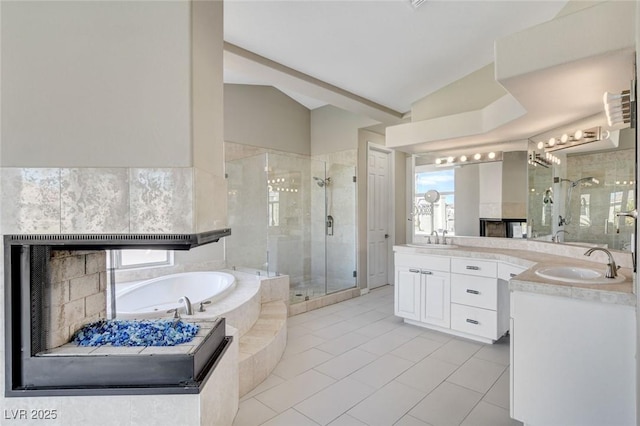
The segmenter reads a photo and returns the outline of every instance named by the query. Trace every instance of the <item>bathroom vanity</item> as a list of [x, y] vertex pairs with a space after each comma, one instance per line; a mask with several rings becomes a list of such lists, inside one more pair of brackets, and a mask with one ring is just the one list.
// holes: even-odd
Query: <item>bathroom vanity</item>
[[[395, 246], [396, 275], [395, 290], [395, 314], [408, 323], [486, 343], [492, 343], [510, 331], [510, 416], [526, 424], [545, 425], [636, 425], [636, 419], [636, 319], [633, 275], [628, 258], [618, 251], [616, 262], [624, 264], [618, 280], [579, 278], [554, 279], [544, 275], [550, 271], [563, 272], [567, 270], [604, 272], [608, 261], [603, 253], [585, 258], [585, 248], [540, 242], [460, 238], [453, 241], [458, 247], [436, 246]], [[463, 245], [468, 241], [476, 246]]]
[[[465, 256], [463, 252], [448, 248], [410, 247], [396, 246], [395, 251], [395, 274], [396, 280], [394, 313], [408, 323], [486, 343], [493, 343], [509, 331], [509, 295], [507, 281], [527, 268], [495, 260], [486, 260]], [[443, 254], [426, 254], [435, 250], [439, 251]]]

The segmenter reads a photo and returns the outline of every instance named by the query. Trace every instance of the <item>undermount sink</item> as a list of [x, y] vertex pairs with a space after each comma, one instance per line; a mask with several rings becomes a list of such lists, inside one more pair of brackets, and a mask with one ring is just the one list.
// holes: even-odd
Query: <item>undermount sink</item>
[[535, 271], [536, 275], [544, 278], [571, 283], [590, 284], [610, 284], [623, 282], [626, 278], [622, 275], [618, 274], [618, 276], [614, 278], [607, 278], [604, 276], [604, 272], [589, 268], [569, 266], [553, 266], [539, 269]]
[[428, 244], [406, 244], [406, 246], [416, 248], [438, 249], [446, 249], [457, 248], [457, 245], [449, 244], [432, 244], [426, 243]]

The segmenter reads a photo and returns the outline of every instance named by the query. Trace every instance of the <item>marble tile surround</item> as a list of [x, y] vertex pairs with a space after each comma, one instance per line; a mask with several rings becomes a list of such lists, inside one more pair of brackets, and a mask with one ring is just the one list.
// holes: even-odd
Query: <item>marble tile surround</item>
[[4, 234], [117, 233], [193, 233], [226, 227], [226, 180], [221, 177], [216, 177], [194, 168], [1, 168], [0, 172], [2, 183], [0, 224]]

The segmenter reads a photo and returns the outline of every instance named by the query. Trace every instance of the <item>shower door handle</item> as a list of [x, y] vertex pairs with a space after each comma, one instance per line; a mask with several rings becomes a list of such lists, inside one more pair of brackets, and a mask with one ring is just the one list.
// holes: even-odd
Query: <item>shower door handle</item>
[[633, 210], [621, 212], [616, 213], [616, 216], [619, 217], [632, 217], [633, 219], [637, 219], [638, 213], [637, 214], [637, 209], [633, 209]]

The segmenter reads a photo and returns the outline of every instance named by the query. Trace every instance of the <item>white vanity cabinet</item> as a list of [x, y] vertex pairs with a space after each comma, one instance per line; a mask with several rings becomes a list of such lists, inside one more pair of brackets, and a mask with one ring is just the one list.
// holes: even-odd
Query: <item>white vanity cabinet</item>
[[448, 257], [404, 254], [396, 254], [395, 263], [396, 282], [395, 287], [395, 304], [394, 311], [395, 315], [414, 321], [448, 328], [450, 323], [450, 261]]
[[499, 261], [483, 260], [457, 257], [402, 253], [396, 252], [395, 257], [396, 282], [395, 287], [395, 315], [402, 317], [409, 323], [487, 343], [493, 343], [509, 330], [509, 302], [507, 282], [499, 278]]
[[498, 262], [492, 261], [462, 258], [452, 258], [451, 263], [451, 329], [483, 338], [490, 342], [497, 340], [509, 330], [509, 300], [507, 284], [498, 280]]
[[511, 295], [511, 360], [510, 364], [511, 394], [511, 417], [530, 425], [614, 425], [619, 426], [636, 425], [636, 408], [635, 311], [634, 306], [629, 306], [519, 291], [513, 291]]

